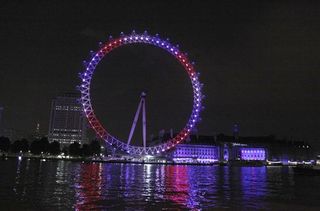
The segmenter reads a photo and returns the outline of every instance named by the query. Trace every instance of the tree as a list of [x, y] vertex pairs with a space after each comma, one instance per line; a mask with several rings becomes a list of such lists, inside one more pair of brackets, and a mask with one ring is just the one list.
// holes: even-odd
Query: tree
[[10, 143], [11, 145], [9, 138], [5, 137], [1, 136], [3, 137], [0, 137], [0, 151], [8, 152], [10, 148]]
[[30, 150], [32, 154], [40, 154], [41, 152], [41, 150], [39, 144], [39, 140], [35, 140], [31, 143], [30, 148]]
[[27, 140], [25, 139], [20, 139], [22, 140], [17, 140], [12, 144], [11, 149], [12, 152], [17, 153], [21, 151], [23, 152], [27, 152], [29, 149], [29, 144]]
[[39, 140], [34, 140], [31, 144], [30, 149], [33, 154], [39, 154], [43, 152], [44, 153], [48, 152], [49, 148], [49, 143], [47, 138], [44, 137]]
[[49, 152], [49, 142], [47, 138], [45, 137], [44, 137], [40, 139], [39, 143], [41, 151], [42, 152], [47, 153], [45, 152]]
[[60, 154], [61, 150], [60, 149], [60, 143], [56, 141], [54, 141], [49, 144], [49, 148], [48, 150], [51, 154], [56, 155]]
[[65, 146], [62, 148], [62, 153], [64, 153], [64, 155], [68, 155], [69, 153], [69, 148]]
[[74, 142], [74, 143], [69, 145], [69, 154], [73, 156], [80, 156], [81, 154], [80, 144], [78, 142]]
[[28, 139], [21, 139], [20, 144], [21, 142], [21, 151], [23, 152], [27, 152], [29, 149], [29, 144], [27, 140]]
[[101, 148], [100, 143], [98, 140], [93, 140], [90, 144], [90, 149], [92, 154], [97, 154], [98, 156], [101, 152]]
[[91, 147], [87, 144], [83, 144], [82, 149], [81, 147], [81, 152], [82, 156], [88, 156], [92, 155], [90, 148]]

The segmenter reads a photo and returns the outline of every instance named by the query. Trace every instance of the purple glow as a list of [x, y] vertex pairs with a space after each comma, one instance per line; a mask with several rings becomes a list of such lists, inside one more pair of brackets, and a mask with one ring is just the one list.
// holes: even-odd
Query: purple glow
[[[105, 140], [108, 144], [116, 146], [124, 151], [128, 151], [133, 154], [156, 153], [161, 150], [162, 151], [169, 149], [184, 140], [198, 121], [199, 113], [200, 109], [198, 108], [201, 104], [202, 100], [198, 77], [193, 75], [199, 75], [187, 57], [187, 54], [182, 53], [182, 52], [167, 41], [159, 39], [158, 36], [149, 36], [146, 32], [142, 35], [137, 34], [134, 30], [131, 35], [127, 35], [121, 34], [120, 38], [110, 40], [110, 41], [103, 45], [101, 49], [95, 53], [92, 52], [93, 57], [89, 63], [85, 63], [86, 67], [82, 75], [83, 76], [80, 90], [81, 94], [81, 99], [83, 106], [83, 110], [85, 111], [91, 126], [95, 131], [98, 136]], [[177, 59], [185, 69], [189, 76], [192, 84], [194, 95], [194, 101], [192, 113], [186, 125], [177, 136], [167, 141], [167, 143], [152, 147], [147, 147], [145, 153], [143, 148], [134, 146], [128, 145], [109, 134], [101, 124], [94, 113], [91, 103], [90, 96], [90, 90], [91, 80], [96, 67], [103, 58], [103, 57], [114, 49], [127, 44], [132, 44], [130, 43], [150, 44], [164, 49]]]
[[266, 158], [266, 150], [263, 148], [241, 148], [241, 152], [240, 150], [241, 156], [241, 160], [265, 160]]
[[194, 145], [182, 144], [177, 146], [172, 156], [173, 160], [184, 162], [182, 161], [195, 162], [194, 158], [195, 159], [199, 162], [206, 162], [204, 163], [211, 162], [215, 162], [217, 161], [219, 157], [218, 152], [219, 150], [217, 146], [201, 145]]

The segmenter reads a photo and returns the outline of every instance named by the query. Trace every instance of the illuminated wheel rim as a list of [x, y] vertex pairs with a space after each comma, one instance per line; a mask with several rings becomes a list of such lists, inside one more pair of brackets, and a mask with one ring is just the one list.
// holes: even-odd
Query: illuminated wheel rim
[[[203, 97], [201, 91], [202, 85], [199, 81], [199, 75], [196, 71], [193, 63], [190, 62], [186, 54], [180, 51], [178, 47], [174, 46], [167, 40], [160, 39], [158, 35], [153, 36], [146, 33], [138, 34], [133, 31], [130, 35], [125, 35], [121, 33], [119, 38], [111, 39], [106, 43], [100, 45], [102, 46], [97, 52], [91, 52], [92, 57], [91, 57], [89, 62], [84, 62], [85, 70], [81, 73], [79, 73], [81, 80], [81, 84], [79, 87], [81, 94], [81, 102], [84, 114], [85, 114], [91, 126], [99, 137], [113, 147], [117, 148], [130, 154], [136, 155], [147, 154], [152, 155], [161, 153], [174, 147], [185, 140], [196, 125], [200, 119], [199, 115], [202, 107], [202, 99]], [[164, 49], [176, 58], [184, 68], [188, 75], [191, 81], [193, 89], [193, 109], [185, 127], [174, 137], [159, 145], [144, 148], [144, 147], [129, 145], [113, 136], [104, 128], [96, 116], [91, 103], [90, 94], [90, 89], [92, 77], [97, 66], [104, 56], [120, 46], [132, 44], [146, 44], [155, 46]]]

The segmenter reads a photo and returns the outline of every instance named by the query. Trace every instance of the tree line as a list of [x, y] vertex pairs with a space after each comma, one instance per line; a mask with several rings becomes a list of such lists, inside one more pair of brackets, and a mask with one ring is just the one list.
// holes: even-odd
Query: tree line
[[100, 155], [101, 151], [101, 146], [99, 140], [93, 140], [88, 144], [83, 144], [82, 146], [77, 142], [72, 143], [66, 148], [61, 149], [60, 143], [56, 141], [51, 142], [45, 137], [38, 139], [36, 139], [30, 143], [27, 139], [23, 138], [15, 141], [11, 143], [10, 139], [6, 137], [0, 137], [0, 152], [13, 153], [20, 153], [20, 152], [24, 153], [29, 152], [35, 155], [46, 154], [54, 155], [58, 155], [63, 152], [65, 155], [78, 156], [87, 156]]

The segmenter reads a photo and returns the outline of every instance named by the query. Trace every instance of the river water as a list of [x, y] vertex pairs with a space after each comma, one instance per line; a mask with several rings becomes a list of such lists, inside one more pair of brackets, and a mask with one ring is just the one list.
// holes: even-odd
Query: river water
[[66, 161], [50, 161], [9, 159], [0, 161], [0, 210], [199, 210], [208, 210], [226, 208], [233, 210], [253, 210], [257, 209], [286, 210], [320, 210], [320, 176], [295, 175], [291, 167], [244, 167], [210, 166], [168, 165], [134, 164], [87, 163]]

